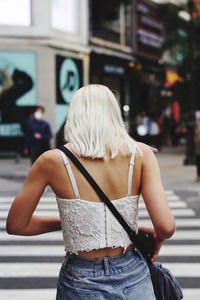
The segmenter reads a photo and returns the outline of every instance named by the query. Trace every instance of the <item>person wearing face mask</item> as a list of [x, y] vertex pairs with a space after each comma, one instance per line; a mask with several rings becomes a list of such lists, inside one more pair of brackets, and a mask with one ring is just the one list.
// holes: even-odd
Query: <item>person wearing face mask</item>
[[25, 156], [30, 155], [31, 160], [31, 164], [33, 164], [38, 157], [44, 152], [50, 149], [50, 140], [52, 137], [52, 133], [51, 128], [48, 122], [43, 120], [45, 110], [43, 106], [38, 106], [35, 111], [33, 117], [33, 119], [29, 121], [28, 127], [25, 134], [25, 145], [24, 152]]

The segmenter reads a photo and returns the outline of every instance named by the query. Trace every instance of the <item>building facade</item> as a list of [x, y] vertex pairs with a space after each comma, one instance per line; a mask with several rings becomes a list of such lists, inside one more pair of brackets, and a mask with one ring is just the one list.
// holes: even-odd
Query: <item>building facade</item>
[[[159, 110], [158, 104], [161, 86], [163, 80], [162, 55], [161, 48], [163, 37], [162, 21], [159, 15], [159, 7], [148, 0], [110, 0], [106, 2], [97, 0], [6, 0], [7, 6], [1, 6], [4, 1], [0, 0], [0, 146], [0, 156], [11, 154], [18, 152], [23, 153], [23, 121], [29, 117], [32, 110], [38, 105], [43, 105], [46, 110], [46, 119], [50, 122], [54, 136], [52, 147], [61, 144], [63, 140], [63, 128], [72, 96], [78, 88], [89, 83], [100, 83], [109, 86], [117, 96], [125, 120], [129, 126], [141, 109], [150, 113], [154, 113], [155, 108]], [[11, 15], [9, 10], [10, 6], [15, 13]]]

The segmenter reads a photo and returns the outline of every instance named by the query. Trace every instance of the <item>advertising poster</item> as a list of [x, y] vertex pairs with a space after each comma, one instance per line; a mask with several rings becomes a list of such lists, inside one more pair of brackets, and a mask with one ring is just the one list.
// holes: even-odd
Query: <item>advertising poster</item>
[[82, 86], [83, 78], [83, 65], [82, 60], [75, 59], [58, 55], [56, 57], [56, 95], [57, 99], [56, 110], [56, 125], [57, 141], [57, 145], [60, 145], [64, 143], [63, 135], [64, 131], [64, 127], [69, 107], [73, 94]]
[[36, 55], [34, 52], [16, 51], [0, 51], [0, 154], [3, 152], [21, 152], [23, 147], [23, 122], [28, 118], [30, 113], [36, 105]]

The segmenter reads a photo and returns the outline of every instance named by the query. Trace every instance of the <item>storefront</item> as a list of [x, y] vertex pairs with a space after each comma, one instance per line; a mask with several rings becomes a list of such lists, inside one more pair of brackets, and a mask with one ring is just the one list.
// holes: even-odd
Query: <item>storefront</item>
[[34, 109], [39, 105], [45, 106], [45, 119], [50, 123], [54, 136], [52, 143], [52, 147], [59, 145], [63, 142], [63, 130], [72, 96], [83, 84], [84, 55], [78, 53], [66, 51], [61, 51], [47, 47], [28, 47], [24, 45], [23, 51], [16, 48], [10, 49], [0, 50], [0, 62], [1, 66], [0, 73], [0, 157], [5, 156], [15, 156], [18, 154], [23, 155], [24, 145], [24, 136], [26, 129], [26, 125], [33, 114]]
[[163, 67], [162, 56], [163, 28], [161, 17], [159, 11], [158, 6], [150, 2], [144, 1], [135, 1], [135, 31], [136, 33], [135, 38], [134, 49], [141, 68], [140, 80], [138, 89], [139, 107], [139, 111], [146, 111], [147, 115], [152, 115], [159, 114], [160, 108], [160, 93], [164, 83], [165, 75]]
[[159, 115], [161, 111], [162, 107], [161, 98], [161, 91], [164, 85], [165, 77], [165, 73], [163, 65], [158, 63], [158, 61], [141, 57], [138, 57], [138, 61], [140, 62], [141, 68], [141, 73], [139, 85], [138, 89], [139, 95], [138, 94], [139, 100], [139, 111], [146, 111], [147, 114], [152, 116]]
[[96, 83], [103, 84], [109, 87], [113, 92], [117, 94], [117, 98], [122, 111], [122, 114], [125, 120], [130, 120], [132, 112], [132, 107], [136, 99], [134, 95], [137, 88], [135, 82], [136, 75], [138, 71], [135, 67], [136, 65], [136, 61], [129, 59], [123, 59], [118, 57], [100, 54], [92, 52], [90, 58], [90, 83]]

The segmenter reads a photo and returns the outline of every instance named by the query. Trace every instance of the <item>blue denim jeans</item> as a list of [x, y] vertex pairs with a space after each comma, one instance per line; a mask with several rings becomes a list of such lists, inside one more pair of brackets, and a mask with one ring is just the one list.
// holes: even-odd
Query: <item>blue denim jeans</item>
[[72, 300], [76, 299], [85, 300], [112, 300], [155, 300], [155, 297], [148, 267], [145, 261], [137, 250], [131, 247], [124, 254], [110, 258], [106, 257], [99, 259], [86, 259], [76, 255], [67, 254], [60, 271], [58, 283], [56, 300]]

